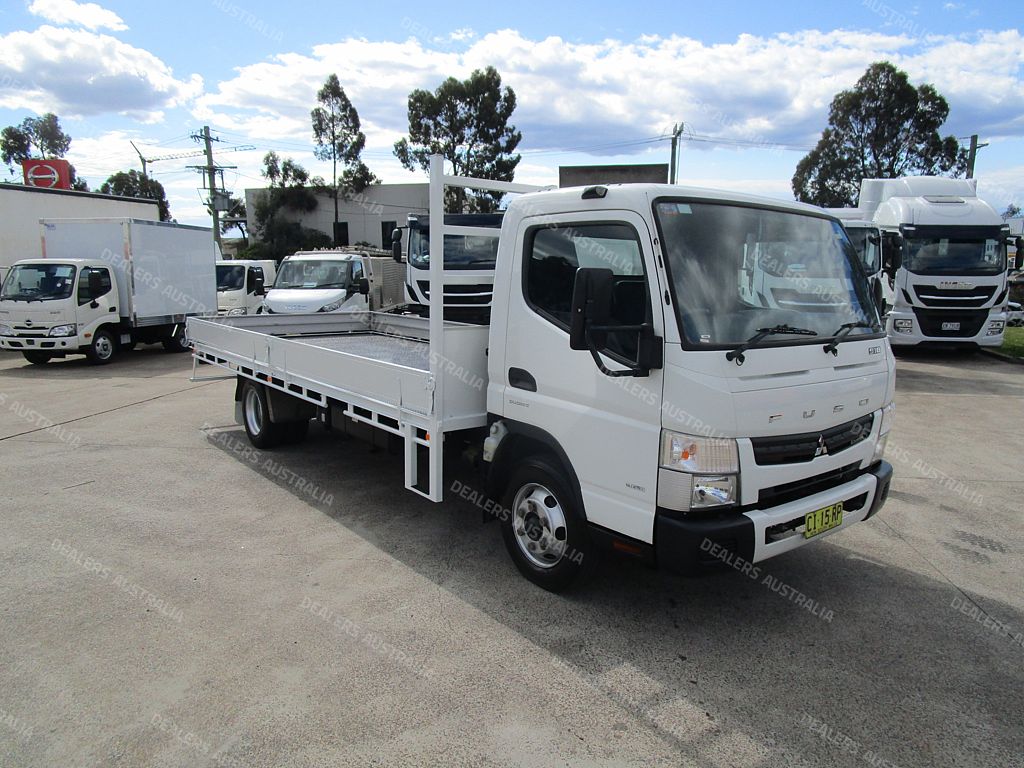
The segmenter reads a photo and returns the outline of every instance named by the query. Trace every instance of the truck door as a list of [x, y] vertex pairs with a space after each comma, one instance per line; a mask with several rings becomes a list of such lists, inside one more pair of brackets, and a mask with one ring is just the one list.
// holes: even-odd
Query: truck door
[[77, 321], [80, 334], [87, 333], [92, 334], [103, 323], [117, 323], [119, 319], [118, 294], [113, 288], [110, 271], [104, 267], [85, 267], [80, 270], [77, 294]]
[[[649, 318], [657, 335], [665, 337], [660, 302], [650, 300], [661, 295], [648, 227], [639, 215], [625, 210], [525, 218], [516, 246], [521, 254], [511, 279], [504, 373], [504, 413], [507, 418], [544, 431], [565, 452], [578, 478], [588, 520], [645, 542], [652, 542], [655, 509], [662, 399], [662, 371], [653, 369], [648, 376], [613, 378], [602, 374], [588, 351], [574, 351], [569, 348], [569, 316], [576, 270], [580, 267], [608, 268], [615, 276], [611, 324], [638, 324]], [[602, 355], [606, 368], [622, 370], [636, 359], [638, 333], [609, 333]]]

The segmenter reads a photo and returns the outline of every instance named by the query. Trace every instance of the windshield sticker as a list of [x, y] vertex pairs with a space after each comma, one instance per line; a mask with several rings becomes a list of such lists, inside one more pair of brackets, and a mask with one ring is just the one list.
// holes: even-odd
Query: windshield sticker
[[659, 206], [659, 212], [668, 215], [691, 214], [692, 212], [690, 205], [681, 203], [661, 203]]

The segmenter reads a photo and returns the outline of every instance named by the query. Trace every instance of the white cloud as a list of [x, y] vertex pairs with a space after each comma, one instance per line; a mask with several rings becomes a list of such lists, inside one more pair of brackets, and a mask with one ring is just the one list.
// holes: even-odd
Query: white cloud
[[72, 0], [34, 0], [28, 7], [29, 13], [58, 24], [84, 27], [90, 30], [107, 29], [115, 31], [123, 31], [129, 28], [117, 14], [94, 3], [79, 3]]
[[37, 112], [54, 111], [63, 117], [88, 116], [110, 113], [122, 114], [144, 122], [157, 122], [162, 118], [161, 110], [182, 105], [202, 93], [202, 77], [194, 74], [187, 80], [176, 80], [170, 67], [150, 52], [130, 45], [110, 36], [79, 29], [59, 28], [45, 25], [34, 31], [16, 31], [0, 37], [0, 108], [27, 109]]

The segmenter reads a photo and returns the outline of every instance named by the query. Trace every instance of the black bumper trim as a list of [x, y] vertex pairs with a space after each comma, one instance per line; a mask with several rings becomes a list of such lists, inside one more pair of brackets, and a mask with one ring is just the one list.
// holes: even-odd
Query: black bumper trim
[[867, 514], [865, 520], [870, 518], [878, 512], [884, 504], [889, 494], [893, 473], [893, 466], [888, 462], [882, 461], [868, 469], [868, 472], [876, 477], [877, 483], [876, 490], [872, 505]]

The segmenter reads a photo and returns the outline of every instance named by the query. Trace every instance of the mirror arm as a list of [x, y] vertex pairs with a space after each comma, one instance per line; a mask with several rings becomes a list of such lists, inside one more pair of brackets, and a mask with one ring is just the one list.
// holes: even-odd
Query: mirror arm
[[619, 370], [613, 370], [604, 365], [598, 349], [591, 336], [591, 332], [642, 332], [650, 327], [645, 324], [641, 325], [617, 326], [613, 325], [605, 326], [589, 326], [584, 330], [587, 347], [596, 365], [602, 374], [614, 378], [630, 376], [631, 377], [646, 377], [650, 375], [650, 370], [633, 366]]

